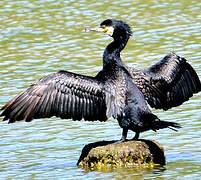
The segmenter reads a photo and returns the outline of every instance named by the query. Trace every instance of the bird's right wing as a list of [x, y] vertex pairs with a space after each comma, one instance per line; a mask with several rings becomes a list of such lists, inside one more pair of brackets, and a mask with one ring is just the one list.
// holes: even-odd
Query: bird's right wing
[[103, 84], [99, 81], [96, 78], [77, 74], [66, 71], [59, 71], [59, 72], [51, 74], [43, 78], [37, 82], [33, 84], [25, 91], [21, 93], [6, 104], [1, 110], [3, 110], [1, 116], [4, 116], [4, 120], [9, 120], [9, 124], [10, 123], [21, 120], [30, 121], [36, 118], [45, 118], [55, 116], [67, 119], [80, 120], [82, 119], [92, 121], [96, 120], [103, 121], [107, 120], [106, 111], [106, 94], [103, 89]]

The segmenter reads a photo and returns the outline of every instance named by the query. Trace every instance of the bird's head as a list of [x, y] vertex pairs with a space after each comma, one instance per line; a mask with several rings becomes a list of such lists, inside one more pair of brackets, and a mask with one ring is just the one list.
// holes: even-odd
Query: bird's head
[[130, 26], [124, 22], [120, 20], [112, 19], [108, 19], [106, 20], [105, 20], [101, 23], [99, 27], [95, 28], [86, 28], [85, 30], [86, 32], [93, 31], [103, 32], [107, 34], [115, 39], [124, 39], [125, 37], [129, 37], [133, 34], [132, 33]]

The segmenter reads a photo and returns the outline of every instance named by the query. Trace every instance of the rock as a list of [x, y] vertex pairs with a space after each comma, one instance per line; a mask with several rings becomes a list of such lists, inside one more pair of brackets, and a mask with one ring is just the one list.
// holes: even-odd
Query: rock
[[139, 140], [137, 141], [131, 140], [128, 141], [119, 143], [114, 143], [118, 141], [103, 141], [87, 144], [83, 149], [80, 157], [77, 164], [78, 166], [86, 169], [95, 170], [105, 169], [110, 168], [115, 169], [113, 168], [125, 167], [148, 168], [153, 168], [155, 164], [161, 165], [165, 165], [165, 160], [164, 151], [163, 147], [156, 142], [155, 141], [145, 140]]

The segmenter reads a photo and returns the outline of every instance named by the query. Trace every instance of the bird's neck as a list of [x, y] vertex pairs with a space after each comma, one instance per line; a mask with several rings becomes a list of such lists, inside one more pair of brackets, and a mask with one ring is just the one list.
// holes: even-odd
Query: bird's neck
[[124, 48], [126, 45], [128, 41], [129, 37], [125, 38], [114, 39], [114, 41], [109, 44], [106, 48], [103, 55], [103, 68], [107, 66], [112, 64], [113, 65], [122, 66], [123, 64], [122, 59], [121, 61], [120, 53]]

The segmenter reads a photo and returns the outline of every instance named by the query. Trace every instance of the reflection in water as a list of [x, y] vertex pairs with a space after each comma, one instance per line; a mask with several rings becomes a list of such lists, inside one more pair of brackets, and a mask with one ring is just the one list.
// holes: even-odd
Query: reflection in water
[[[156, 62], [170, 51], [175, 51], [178, 55], [186, 57], [201, 77], [200, 63], [201, 55], [200, 49], [201, 19], [200, 11], [201, 5], [200, 1], [189, 1], [185, 0], [177, 2], [172, 1], [154, 0], [144, 2], [127, 0], [117, 1], [110, 0], [107, 4], [100, 0], [93, 3], [86, 1], [32, 1], [28, 0], [20, 1], [7, 0], [0, 2], [1, 15], [0, 28], [0, 59], [0, 107], [12, 97], [25, 89], [28, 85], [49, 73], [63, 69], [84, 74], [95, 75], [102, 67], [102, 52], [106, 45], [111, 39], [99, 34], [87, 34], [82, 31], [87, 26], [94, 26], [100, 23], [103, 19], [112, 18], [126, 20], [133, 28], [134, 34], [127, 47], [122, 53], [122, 58], [127, 65], [138, 67], [146, 67]], [[154, 112], [163, 120], [171, 120], [182, 124], [183, 128], [176, 133], [166, 130], [158, 133], [150, 132], [144, 133], [143, 138], [156, 140], [165, 146], [167, 161], [166, 170], [162, 171], [157, 169], [141, 171], [130, 170], [104, 173], [100, 172], [87, 172], [74, 166], [84, 145], [99, 140], [119, 139], [121, 135], [121, 130], [115, 120], [110, 120], [106, 122], [74, 122], [70, 120], [61, 120], [56, 118], [36, 120], [30, 123], [23, 122], [12, 124], [1, 122], [0, 161], [0, 179], [12, 178], [19, 179], [40, 179], [54, 178], [77, 179], [111, 178], [116, 179], [128, 178], [145, 179], [158, 177], [162, 179], [200, 177], [201, 165], [199, 161], [201, 150], [200, 146], [201, 128], [200, 113], [201, 107], [200, 102], [201, 94], [197, 94], [182, 106], [164, 112], [158, 110]]]

